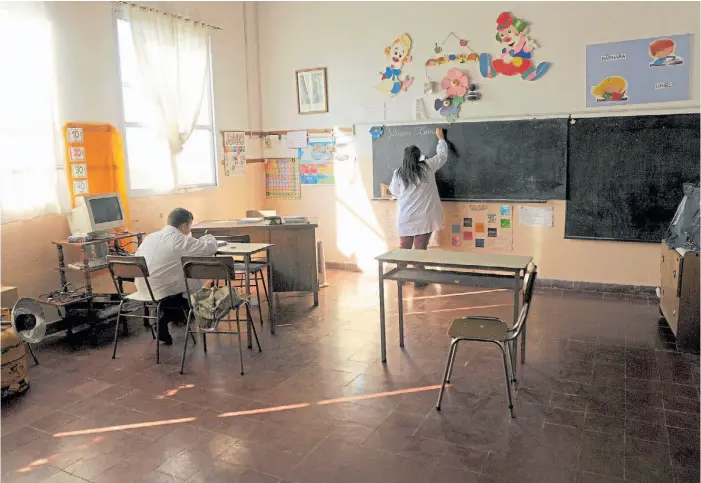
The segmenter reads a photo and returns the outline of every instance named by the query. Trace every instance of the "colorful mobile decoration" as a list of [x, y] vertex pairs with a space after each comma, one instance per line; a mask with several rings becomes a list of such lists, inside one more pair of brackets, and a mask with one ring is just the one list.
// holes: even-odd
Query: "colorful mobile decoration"
[[460, 111], [460, 106], [467, 100], [473, 101], [479, 99], [482, 95], [477, 91], [478, 86], [469, 82], [468, 76], [456, 68], [449, 70], [446, 76], [441, 80], [441, 86], [445, 91], [445, 97], [436, 99], [434, 103], [434, 108], [438, 111], [441, 116], [446, 117], [448, 121], [453, 122], [458, 118]]
[[479, 55], [480, 71], [483, 77], [492, 78], [500, 74], [508, 76], [520, 75], [524, 80], [533, 81], [543, 76], [550, 67], [551, 63], [545, 62], [535, 65], [532, 58], [533, 50], [538, 47], [537, 43], [527, 35], [528, 31], [527, 23], [523, 20], [515, 17], [509, 12], [502, 12], [497, 19], [497, 29], [496, 40], [503, 46], [500, 58], [492, 61], [489, 54], [483, 53]]
[[403, 34], [395, 39], [391, 46], [384, 49], [389, 63], [384, 72], [381, 72], [381, 82], [376, 88], [391, 98], [402, 91], [406, 92], [413, 81], [413, 78], [405, 74], [403, 77], [401, 72], [404, 64], [411, 61], [411, 48], [412, 42], [409, 34]]
[[373, 126], [369, 131], [373, 140], [379, 139], [384, 133], [383, 126]]
[[450, 32], [441, 44], [435, 43], [434, 49], [433, 49], [436, 54], [442, 54], [445, 43], [452, 38], [458, 40], [459, 46], [467, 49], [468, 52], [461, 52], [449, 53], [441, 55], [428, 59], [425, 64], [425, 67], [434, 67], [450, 63], [457, 63], [461, 64], [468, 63], [477, 63], [479, 60], [479, 54], [470, 49], [468, 45], [468, 40], [459, 38], [455, 33]]

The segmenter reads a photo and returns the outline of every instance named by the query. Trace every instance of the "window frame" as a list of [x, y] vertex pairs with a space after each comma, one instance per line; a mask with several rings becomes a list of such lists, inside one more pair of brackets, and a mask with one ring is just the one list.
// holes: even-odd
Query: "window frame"
[[205, 189], [213, 189], [219, 186], [219, 180], [217, 140], [217, 131], [215, 125], [214, 100], [214, 91], [211, 35], [208, 40], [208, 98], [202, 101], [209, 103], [209, 126], [201, 124], [196, 124], [193, 130], [210, 131], [210, 147], [211, 157], [210, 161], [214, 172], [214, 178], [212, 183], [187, 184], [176, 184], [172, 190], [166, 192], [152, 188], [148, 189], [132, 189], [129, 168], [128, 144], [126, 132], [127, 128], [136, 128], [151, 129], [144, 123], [126, 120], [125, 103], [125, 86], [122, 76], [121, 57], [121, 47], [119, 42], [118, 21], [128, 21], [119, 9], [115, 9], [113, 17], [113, 36], [115, 43], [117, 55], [117, 73], [119, 93], [120, 119], [120, 130], [123, 135], [124, 157], [126, 172], [126, 183], [129, 198], [139, 198]]

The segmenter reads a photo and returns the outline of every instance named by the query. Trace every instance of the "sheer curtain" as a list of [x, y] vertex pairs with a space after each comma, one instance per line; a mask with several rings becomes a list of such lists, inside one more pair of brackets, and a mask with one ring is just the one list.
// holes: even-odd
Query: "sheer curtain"
[[55, 116], [55, 76], [51, 25], [46, 14], [43, 2], [1, 2], [0, 7], [0, 71], [0, 222], [5, 223], [31, 218], [59, 211], [57, 183], [58, 147], [58, 126]]
[[127, 14], [130, 24], [139, 73], [146, 95], [150, 97], [157, 110], [153, 127], [167, 139], [170, 150], [170, 165], [176, 185], [177, 181], [176, 157], [192, 134], [201, 108], [207, 76], [209, 59], [209, 39], [207, 27], [201, 24], [141, 8], [136, 7], [127, 9]]

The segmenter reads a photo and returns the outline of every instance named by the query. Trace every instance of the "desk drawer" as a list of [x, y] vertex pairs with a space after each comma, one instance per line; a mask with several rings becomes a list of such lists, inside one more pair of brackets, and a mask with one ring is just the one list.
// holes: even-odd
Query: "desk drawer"
[[660, 308], [670, 327], [676, 335], [677, 331], [679, 312], [679, 301], [680, 285], [682, 266], [682, 257], [674, 250], [669, 250], [663, 242], [661, 261], [661, 285]]

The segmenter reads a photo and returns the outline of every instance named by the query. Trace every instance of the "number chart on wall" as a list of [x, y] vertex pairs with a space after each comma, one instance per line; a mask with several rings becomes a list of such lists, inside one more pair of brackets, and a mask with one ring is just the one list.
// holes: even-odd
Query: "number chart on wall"
[[295, 200], [301, 198], [299, 161], [295, 158], [283, 158], [279, 159], [265, 159], [265, 176], [266, 198], [273, 199], [278, 199]]
[[127, 195], [125, 165], [121, 137], [115, 127], [109, 124], [75, 123], [69, 123], [64, 126], [64, 134], [66, 161], [66, 173], [73, 208], [77, 200], [81, 196], [116, 192], [120, 193], [127, 218], [128, 219]]

